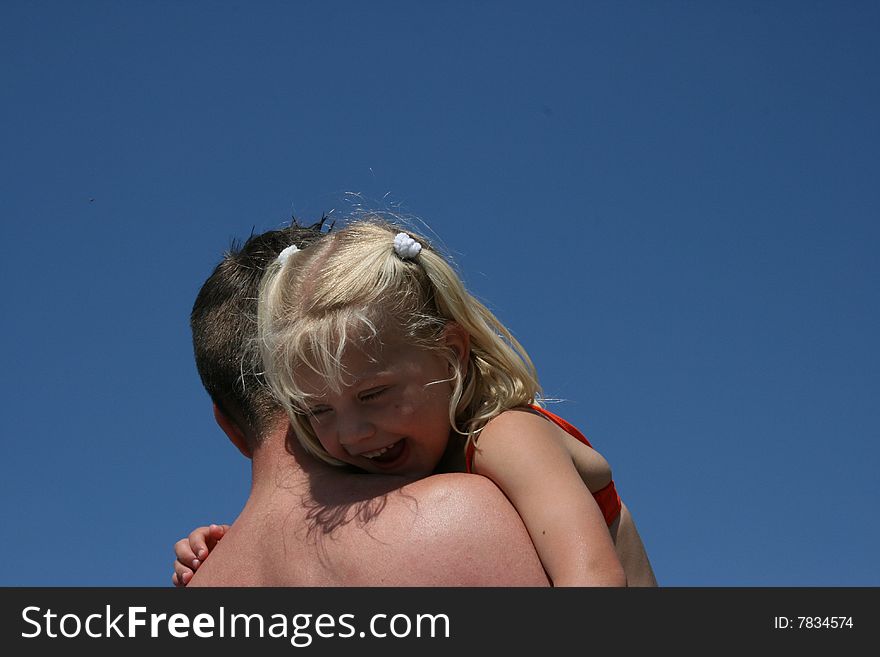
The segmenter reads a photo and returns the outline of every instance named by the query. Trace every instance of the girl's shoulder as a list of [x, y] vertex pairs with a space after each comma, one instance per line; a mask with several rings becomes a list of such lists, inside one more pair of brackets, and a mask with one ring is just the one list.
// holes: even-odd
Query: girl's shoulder
[[530, 408], [513, 408], [499, 414], [485, 425], [474, 444], [471, 472], [488, 476], [504, 490], [520, 481], [533, 480], [550, 472], [556, 471], [565, 464], [571, 465], [571, 459], [565, 447], [565, 432], [558, 426]]
[[527, 450], [540, 448], [545, 445], [549, 439], [558, 439], [566, 434], [562, 429], [532, 407], [525, 406], [514, 408], [504, 411], [489, 421], [480, 432], [477, 442], [478, 449], [482, 447], [514, 447]]
[[525, 427], [545, 427], [552, 430], [560, 428], [544, 414], [540, 408], [533, 406], [519, 406], [503, 411], [487, 422], [481, 433], [486, 433], [488, 429], [491, 433], [495, 433], [501, 430], [507, 430]]
[[495, 432], [500, 428], [504, 428], [521, 421], [524, 416], [532, 415], [533, 413], [530, 407], [523, 406], [505, 410], [496, 415], [486, 422], [479, 434], [480, 437], [487, 433], [491, 433]]
[[471, 471], [484, 474], [515, 466], [537, 470], [543, 463], [550, 468], [556, 468], [561, 461], [568, 459], [591, 491], [599, 491], [612, 482], [612, 471], [609, 463], [590, 443], [579, 430], [562, 418], [547, 410], [528, 407], [505, 411], [487, 424], [469, 458]]

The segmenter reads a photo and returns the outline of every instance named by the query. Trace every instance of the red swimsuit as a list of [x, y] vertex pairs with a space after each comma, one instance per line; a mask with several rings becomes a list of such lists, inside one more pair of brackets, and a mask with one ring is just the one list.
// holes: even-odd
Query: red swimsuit
[[[621, 512], [621, 501], [613, 481], [595, 493], [592, 493], [609, 527]], [[532, 410], [543, 416], [586, 445], [592, 447], [584, 435], [576, 428], [560, 417], [540, 407], [529, 405]], [[474, 443], [469, 441], [466, 452], [466, 471], [471, 474], [474, 452]]]

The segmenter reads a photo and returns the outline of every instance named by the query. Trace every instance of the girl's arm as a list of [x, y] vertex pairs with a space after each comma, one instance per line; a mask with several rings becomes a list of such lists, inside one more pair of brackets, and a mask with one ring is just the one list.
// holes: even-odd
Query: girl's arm
[[626, 586], [626, 578], [601, 511], [577, 470], [565, 445], [565, 432], [543, 418], [527, 411], [510, 410], [503, 413], [489, 422], [479, 436], [474, 461], [474, 471], [493, 480], [509, 498], [526, 525], [541, 561], [554, 586]]

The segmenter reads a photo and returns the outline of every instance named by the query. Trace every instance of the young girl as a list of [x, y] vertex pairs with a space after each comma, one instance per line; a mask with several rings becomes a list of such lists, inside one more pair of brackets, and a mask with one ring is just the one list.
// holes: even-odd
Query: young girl
[[258, 327], [266, 378], [306, 448], [317, 458], [334, 465], [351, 465], [367, 472], [424, 477], [436, 471], [465, 470], [487, 476], [501, 488], [521, 515], [553, 585], [624, 585], [624, 573], [607, 527], [620, 514], [620, 502], [611, 482], [593, 497], [577, 469], [578, 461], [589, 458], [584, 437], [564, 421], [536, 405], [540, 390], [532, 363], [523, 348], [489, 310], [468, 293], [449, 264], [422, 238], [381, 222], [358, 221], [303, 250], [288, 247], [266, 273], [259, 296]]

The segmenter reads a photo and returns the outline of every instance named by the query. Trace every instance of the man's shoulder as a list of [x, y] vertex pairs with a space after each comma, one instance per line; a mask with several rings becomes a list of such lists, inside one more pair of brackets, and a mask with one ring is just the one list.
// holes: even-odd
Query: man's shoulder
[[513, 526], [521, 522], [517, 513], [500, 489], [489, 479], [479, 475], [460, 473], [442, 473], [412, 482], [401, 488], [399, 492], [403, 498], [415, 500], [425, 512], [430, 511], [432, 515], [452, 515], [464, 520], [471, 516], [476, 518], [491, 514], [508, 518]]
[[435, 495], [443, 495], [453, 493], [457, 493], [468, 496], [472, 495], [483, 496], [490, 503], [494, 503], [496, 496], [500, 499], [505, 499], [503, 494], [492, 481], [482, 476], [466, 473], [454, 472], [437, 474], [409, 483], [405, 488]]
[[437, 474], [411, 483], [399, 490], [401, 500], [409, 500], [415, 509], [407, 531], [412, 539], [406, 543], [421, 552], [425, 561], [432, 564], [434, 572], [447, 573], [448, 581], [435, 584], [484, 586], [519, 585], [525, 586], [546, 584], [546, 578], [527, 531], [519, 515], [496, 485], [482, 476], [462, 473]]

